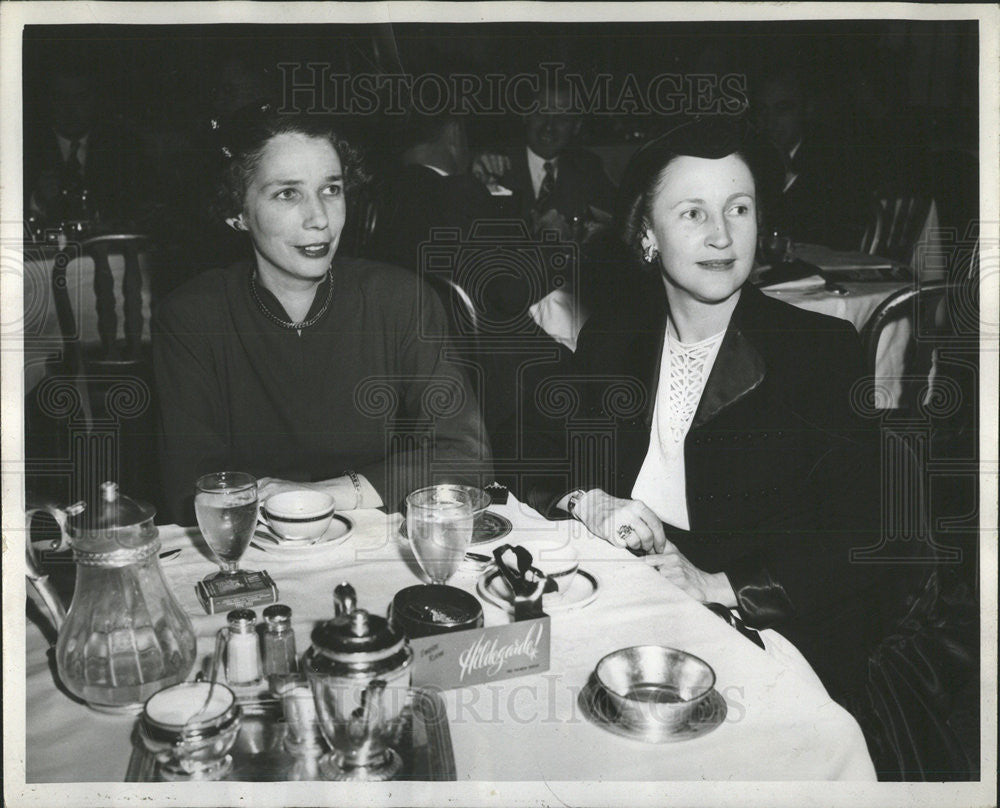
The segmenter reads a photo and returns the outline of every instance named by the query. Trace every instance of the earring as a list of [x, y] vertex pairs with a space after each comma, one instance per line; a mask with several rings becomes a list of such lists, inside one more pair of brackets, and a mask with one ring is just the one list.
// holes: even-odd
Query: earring
[[225, 219], [228, 226], [237, 231], [246, 231], [247, 228], [243, 219], [242, 215], [235, 217], [230, 217]]
[[642, 238], [641, 244], [643, 252], [643, 258], [645, 262], [650, 264], [654, 263], [659, 253], [649, 237]]

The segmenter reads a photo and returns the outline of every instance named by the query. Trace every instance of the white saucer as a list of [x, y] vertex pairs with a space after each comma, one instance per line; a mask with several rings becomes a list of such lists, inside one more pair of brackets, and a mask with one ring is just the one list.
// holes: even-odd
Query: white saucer
[[350, 517], [340, 513], [335, 513], [328, 528], [318, 540], [287, 540], [277, 537], [275, 533], [263, 523], [258, 523], [253, 541], [258, 542], [266, 553], [299, 552], [313, 550], [326, 549], [337, 546], [345, 541], [353, 534], [354, 524]]
[[[543, 609], [546, 613], [570, 610], [585, 607], [597, 598], [600, 582], [596, 575], [580, 568], [566, 592], [552, 593], [543, 596]], [[477, 581], [477, 592], [484, 599], [492, 604], [509, 612], [513, 612], [513, 605], [510, 600], [510, 590], [498, 570], [494, 567], [486, 571]]]

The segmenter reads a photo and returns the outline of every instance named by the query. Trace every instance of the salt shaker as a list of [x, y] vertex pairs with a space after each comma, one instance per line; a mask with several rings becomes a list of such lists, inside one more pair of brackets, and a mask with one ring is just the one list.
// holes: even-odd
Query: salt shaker
[[254, 684], [260, 680], [260, 664], [258, 642], [256, 630], [256, 613], [249, 609], [238, 609], [227, 613], [228, 633], [226, 668], [227, 678], [230, 684], [239, 686]]
[[275, 604], [267, 607], [263, 612], [264, 628], [262, 639], [264, 675], [294, 673], [297, 667], [294, 631], [291, 626], [291, 608], [282, 604]]

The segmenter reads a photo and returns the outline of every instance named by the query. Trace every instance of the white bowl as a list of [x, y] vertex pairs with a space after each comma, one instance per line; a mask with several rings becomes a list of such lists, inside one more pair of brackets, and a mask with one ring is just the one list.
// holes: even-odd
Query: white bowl
[[276, 494], [268, 498], [262, 506], [261, 515], [268, 526], [280, 537], [289, 541], [307, 541], [319, 539], [328, 530], [335, 511], [333, 498], [326, 493], [307, 489], [300, 489]]

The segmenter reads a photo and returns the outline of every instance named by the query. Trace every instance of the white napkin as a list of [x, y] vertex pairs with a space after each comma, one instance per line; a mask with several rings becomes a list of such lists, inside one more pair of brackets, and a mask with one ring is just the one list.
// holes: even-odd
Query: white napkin
[[806, 277], [779, 283], [767, 285], [761, 287], [762, 291], [768, 292], [773, 291], [802, 291], [815, 289], [825, 287], [826, 281], [820, 275], [812, 275]]
[[572, 294], [564, 290], [555, 290], [528, 308], [529, 313], [536, 324], [552, 338], [575, 353], [577, 338], [585, 320]]

